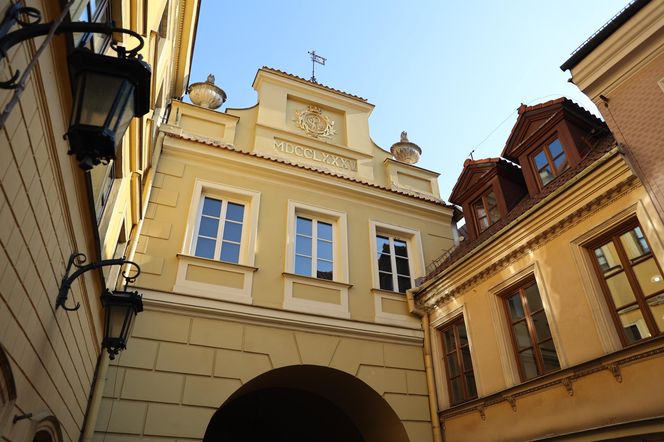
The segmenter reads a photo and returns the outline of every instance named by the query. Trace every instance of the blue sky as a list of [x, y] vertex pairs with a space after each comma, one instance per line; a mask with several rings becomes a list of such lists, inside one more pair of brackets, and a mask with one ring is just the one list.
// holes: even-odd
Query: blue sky
[[577, 47], [627, 4], [628, 0], [605, 0], [409, 1], [297, 1], [293, 0], [228, 2], [215, 0], [203, 0], [190, 82], [203, 81], [210, 72], [216, 76], [216, 83], [227, 92], [229, 107], [248, 107], [256, 104], [256, 92], [250, 87], [257, 69], [265, 65], [307, 78], [311, 76], [311, 62], [307, 52], [313, 49], [328, 60], [325, 66], [317, 66], [316, 77], [320, 83], [366, 98], [376, 106], [370, 119], [371, 136], [378, 145], [386, 149], [397, 140], [402, 129], [408, 131], [409, 138], [424, 150], [419, 166], [442, 173], [439, 181], [442, 197], [447, 199], [470, 151], [475, 150], [474, 159], [499, 156], [516, 116], [516, 110], [520, 103], [533, 104], [565, 95], [597, 114], [596, 107], [574, 86], [566, 81], [571, 76], [558, 68]]

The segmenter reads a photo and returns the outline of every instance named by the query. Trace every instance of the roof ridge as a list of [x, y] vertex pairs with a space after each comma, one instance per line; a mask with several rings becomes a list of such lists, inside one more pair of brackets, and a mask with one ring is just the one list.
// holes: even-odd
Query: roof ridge
[[362, 101], [368, 104], [370, 104], [367, 99], [326, 85], [289, 73], [285, 71], [267, 66], [260, 67], [260, 70], [264, 70], [284, 75], [305, 83], [323, 88], [333, 92], [341, 94], [348, 97]]

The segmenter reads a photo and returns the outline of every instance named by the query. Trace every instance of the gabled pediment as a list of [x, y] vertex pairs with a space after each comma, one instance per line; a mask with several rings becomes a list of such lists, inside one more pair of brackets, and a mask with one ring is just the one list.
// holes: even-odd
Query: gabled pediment
[[497, 165], [501, 160], [497, 158], [491, 158], [480, 160], [466, 160], [464, 164], [464, 168], [456, 183], [450, 196], [449, 201], [455, 204], [459, 204], [466, 199], [463, 197], [476, 188], [483, 185], [496, 174]]
[[518, 162], [518, 156], [528, 143], [528, 140], [537, 138], [536, 134], [545, 130], [560, 113], [563, 105], [568, 100], [564, 98], [554, 100], [533, 106], [527, 106], [523, 104], [518, 109], [519, 114], [516, 122], [508, 138], [501, 156], [514, 162]]

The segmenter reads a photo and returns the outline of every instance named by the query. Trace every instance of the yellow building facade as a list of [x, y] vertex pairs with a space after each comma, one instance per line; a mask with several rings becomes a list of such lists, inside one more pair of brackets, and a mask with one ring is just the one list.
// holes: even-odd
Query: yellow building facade
[[662, 264], [664, 260], [663, 226], [651, 199], [629, 166], [618, 144], [600, 121], [569, 100], [561, 99], [533, 106], [523, 106], [502, 155], [506, 159], [468, 160], [450, 200], [464, 205], [467, 239], [440, 261], [421, 286], [409, 292], [413, 311], [422, 315], [429, 328], [439, 416], [447, 441], [596, 440], [660, 440], [663, 433], [664, 387], [660, 374], [664, 366], [664, 328]]
[[[73, 95], [67, 56], [76, 47], [84, 46], [97, 53], [116, 55], [110, 48], [110, 38], [103, 34], [67, 34], [53, 38], [37, 38], [12, 47], [1, 63], [3, 82], [15, 71], [24, 73], [33, 59], [38, 59], [23, 88], [16, 89], [19, 99], [12, 105], [15, 90], [0, 89], [0, 110], [3, 120], [0, 130], [0, 232], [0, 439], [8, 441], [61, 441], [91, 440], [103, 386], [99, 380], [109, 357], [101, 347], [104, 319], [100, 295], [105, 288], [114, 289], [120, 272], [118, 267], [85, 273], [71, 287], [66, 307], [81, 306], [77, 311], [68, 311], [54, 305], [71, 254], [80, 252], [87, 256], [87, 263], [125, 256], [131, 261], [145, 214], [150, 177], [155, 175], [153, 151], [157, 128], [163, 117], [163, 110], [172, 96], [182, 96], [187, 85], [199, 4], [198, 0], [163, 0], [144, 2], [131, 0], [63, 1], [24, 1], [42, 13], [42, 24], [63, 19], [63, 23], [80, 21], [104, 23], [112, 19], [117, 27], [133, 30], [146, 42], [140, 54], [151, 66], [150, 107], [148, 114], [131, 122], [115, 161], [84, 172], [73, 157], [68, 155], [69, 143], [62, 137], [69, 129]], [[132, 49], [138, 41], [118, 33], [121, 44]], [[0, 16], [4, 17], [15, 2], [4, 0], [0, 2]], [[24, 20], [33, 22], [36, 18], [22, 16]]]
[[440, 199], [435, 173], [398, 160], [370, 140], [368, 120], [373, 106], [364, 99], [273, 69], [260, 68], [253, 83], [259, 102], [251, 108], [218, 111], [174, 100], [166, 121], [159, 129], [156, 151], [159, 159], [135, 256], [143, 272], [138, 282], [146, 310], [138, 317], [129, 348], [110, 366], [96, 430], [100, 440], [130, 440], [157, 436], [166, 440], [306, 440], [432, 441], [431, 412], [422, 350], [423, 335], [418, 317], [409, 313], [404, 292], [425, 274], [425, 264], [451, 247], [451, 208]]

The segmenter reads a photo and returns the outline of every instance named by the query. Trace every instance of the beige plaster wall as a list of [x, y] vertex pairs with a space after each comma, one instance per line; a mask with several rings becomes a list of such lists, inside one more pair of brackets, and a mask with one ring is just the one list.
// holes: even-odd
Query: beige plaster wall
[[314, 333], [299, 327], [286, 328], [226, 319], [213, 312], [197, 315], [187, 314], [180, 309], [152, 310], [149, 306], [137, 322], [130, 345], [109, 368], [95, 439], [111, 441], [158, 438], [162, 440], [201, 440], [212, 414], [239, 388], [261, 374], [276, 368], [305, 364], [332, 368], [355, 376], [373, 389], [389, 404], [399, 417], [412, 441], [432, 441], [426, 381], [420, 344], [397, 344], [376, 339], [343, 337], [332, 333]]

